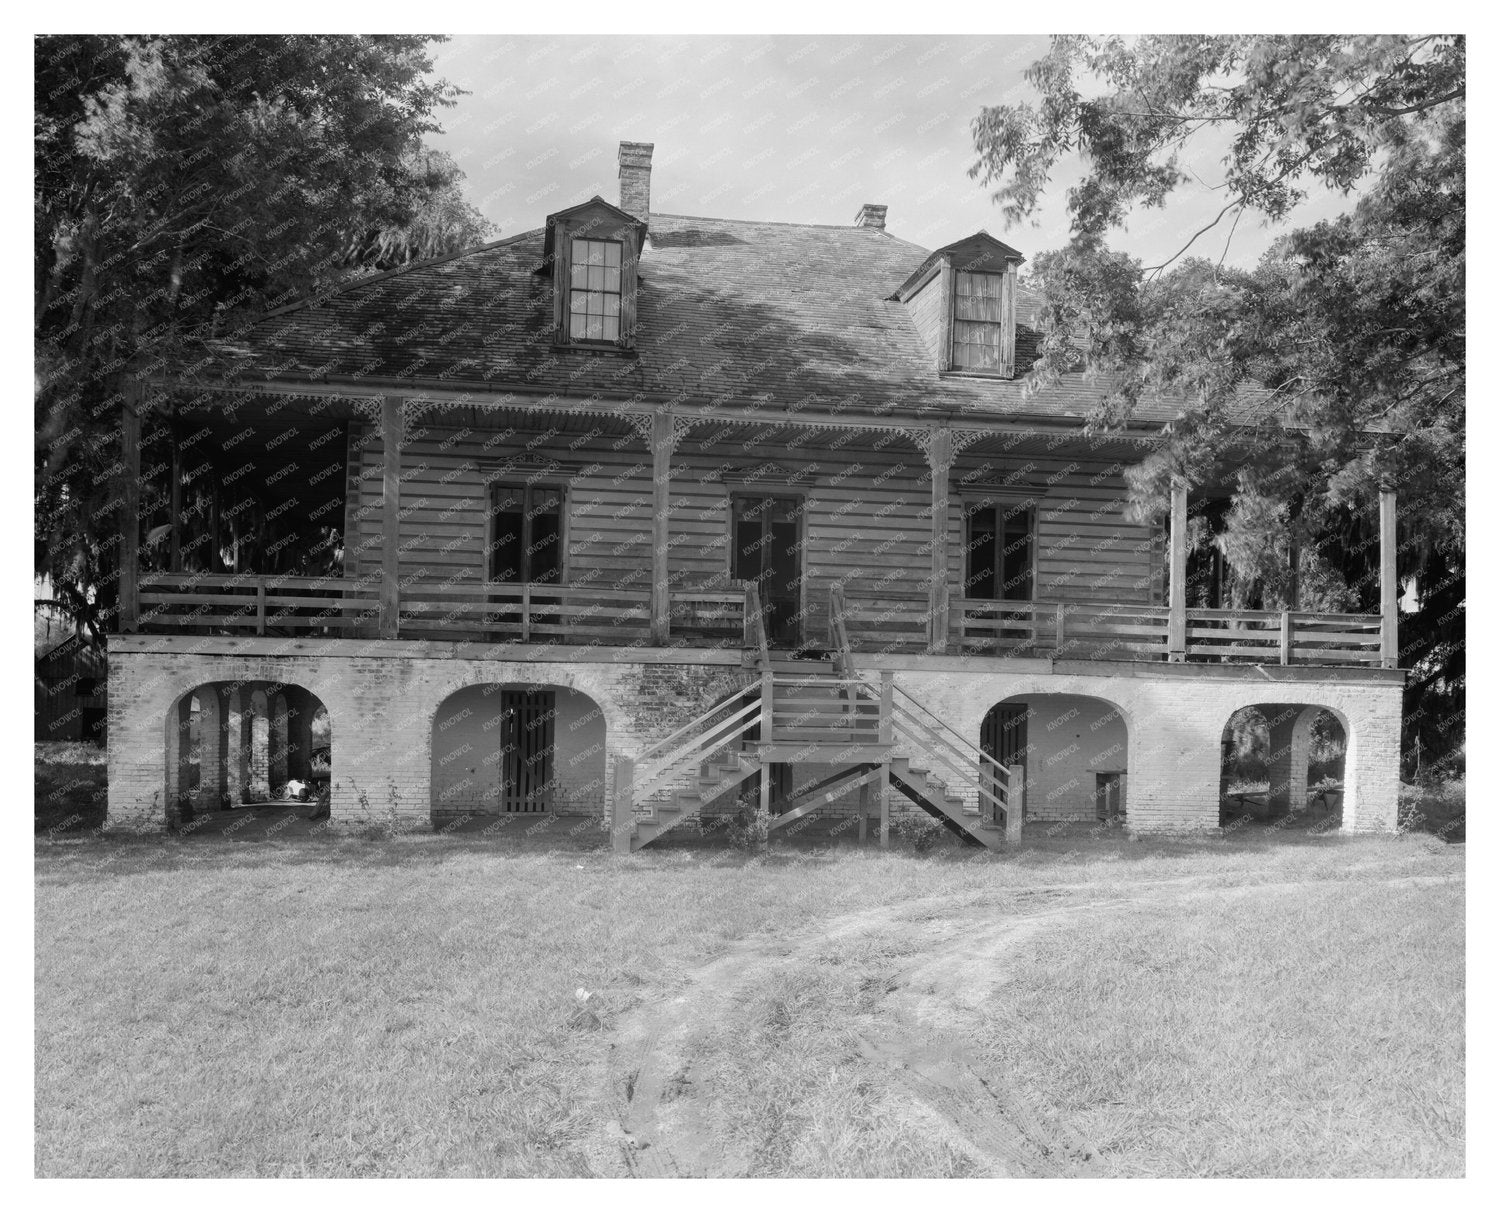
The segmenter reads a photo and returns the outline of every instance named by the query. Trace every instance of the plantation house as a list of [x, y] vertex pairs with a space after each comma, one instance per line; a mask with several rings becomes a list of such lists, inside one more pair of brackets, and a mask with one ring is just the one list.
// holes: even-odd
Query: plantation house
[[[271, 314], [206, 353], [191, 373], [147, 384], [125, 414], [127, 500], [119, 625], [109, 641], [109, 807], [112, 820], [159, 827], [183, 814], [276, 799], [290, 780], [324, 789], [334, 820], [394, 817], [423, 827], [501, 815], [575, 814], [611, 831], [617, 849], [639, 848], [672, 829], [710, 828], [757, 797], [776, 829], [808, 819], [884, 840], [895, 813], [926, 813], [971, 841], [1001, 847], [1029, 822], [1109, 819], [1146, 832], [1218, 827], [1224, 727], [1237, 710], [1256, 704], [1271, 724], [1271, 812], [1305, 813], [1313, 717], [1327, 710], [1345, 737], [1341, 825], [1359, 831], [1394, 827], [1403, 675], [1396, 665], [1395, 495], [1369, 523], [1381, 554], [1378, 615], [1190, 604], [1187, 519], [1226, 494], [1221, 486], [1176, 487], [1164, 523], [1135, 518], [1127, 508], [1125, 470], [1151, 450], [1179, 403], [1148, 399], [1123, 431], [1086, 436], [1082, 421], [1101, 390], [1077, 376], [1028, 395], [1021, 380], [1036, 351], [1032, 301], [1016, 282], [1023, 254], [981, 231], [928, 251], [887, 232], [885, 206], [865, 205], [848, 227], [668, 216], [650, 211], [651, 144], [621, 144], [619, 204], [596, 197], [550, 214], [543, 229], [373, 278]], [[140, 542], [168, 520], [169, 541]]]

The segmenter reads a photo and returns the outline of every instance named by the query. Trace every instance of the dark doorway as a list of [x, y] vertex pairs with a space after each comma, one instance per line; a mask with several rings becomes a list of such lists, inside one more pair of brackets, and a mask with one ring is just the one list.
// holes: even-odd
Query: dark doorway
[[801, 500], [789, 497], [738, 495], [732, 499], [732, 577], [757, 582], [769, 644], [779, 648], [797, 648], [801, 642]]
[[500, 809], [506, 813], [548, 812], [550, 808], [553, 779], [554, 722], [556, 714], [555, 692], [549, 691], [507, 690], [501, 691], [501, 770]]
[[990, 710], [982, 721], [980, 743], [982, 751], [997, 760], [999, 766], [1007, 770], [1013, 766], [1027, 764], [1027, 721], [1029, 712], [1025, 704], [999, 704]]

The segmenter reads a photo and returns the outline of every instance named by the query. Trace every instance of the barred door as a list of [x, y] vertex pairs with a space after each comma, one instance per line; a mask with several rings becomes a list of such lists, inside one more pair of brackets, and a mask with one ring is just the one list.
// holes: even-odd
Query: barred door
[[556, 712], [555, 691], [502, 690], [501, 695], [501, 811], [508, 813], [546, 812], [551, 808], [553, 776], [554, 722]]
[[[980, 745], [982, 751], [997, 760], [1000, 766], [1007, 769], [1015, 765], [1026, 765], [1028, 712], [1025, 704], [1000, 704], [991, 709], [982, 722]], [[998, 789], [990, 788], [991, 795], [998, 795]]]

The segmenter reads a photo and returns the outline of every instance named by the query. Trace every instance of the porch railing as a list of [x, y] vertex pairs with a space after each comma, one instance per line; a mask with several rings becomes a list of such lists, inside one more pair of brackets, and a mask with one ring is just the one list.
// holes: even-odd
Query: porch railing
[[140, 626], [143, 631], [180, 633], [223, 632], [256, 635], [302, 634], [357, 635], [374, 627], [378, 617], [378, 578], [314, 577], [279, 575], [181, 573], [143, 573], [139, 581]]
[[[643, 587], [415, 579], [400, 588], [397, 634], [401, 637], [585, 645], [646, 643], [650, 633], [650, 590]], [[142, 574], [139, 593], [141, 631], [197, 634], [375, 636], [380, 620], [379, 576], [357, 578], [243, 574]], [[1159, 605], [957, 598], [950, 602], [949, 652], [1094, 660], [1166, 660], [1172, 657], [1168, 607]], [[1380, 616], [1309, 611], [1188, 609], [1182, 658], [1192, 662], [1379, 666], [1383, 660]], [[838, 584], [830, 590], [827, 640], [842, 676], [853, 676], [852, 653], [928, 651], [930, 643], [928, 599], [913, 595], [848, 596]], [[765, 668], [769, 658], [763, 611], [755, 582], [719, 588], [675, 590], [670, 596], [672, 640], [695, 647], [744, 648]]]
[[648, 631], [650, 612], [650, 590], [644, 587], [606, 587], [570, 584], [499, 583], [465, 579], [461, 581], [414, 581], [403, 584], [399, 607], [399, 635], [415, 637], [455, 636], [527, 643], [637, 643]]

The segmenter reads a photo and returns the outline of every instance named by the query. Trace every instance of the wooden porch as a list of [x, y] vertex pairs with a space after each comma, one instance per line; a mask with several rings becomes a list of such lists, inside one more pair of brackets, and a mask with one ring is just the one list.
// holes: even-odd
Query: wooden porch
[[[139, 631], [161, 634], [448, 640], [500, 644], [751, 649], [754, 627], [752, 595], [745, 586], [671, 591], [663, 635], [653, 636], [648, 588], [413, 581], [390, 590], [396, 623], [388, 635], [382, 628], [380, 584], [371, 578], [149, 573], [139, 579]], [[891, 596], [848, 600], [843, 616], [852, 652], [942, 653], [1085, 660], [1231, 662], [1289, 665], [1387, 666], [1381, 616], [1293, 611], [1217, 610], [1127, 605], [1084, 602], [1024, 602], [951, 598], [947, 636], [933, 637], [929, 600], [921, 596]], [[832, 647], [827, 636], [811, 638], [808, 649]], [[1181, 648], [1174, 651], [1173, 633], [1182, 636]]]

